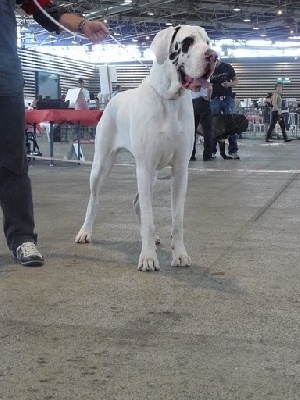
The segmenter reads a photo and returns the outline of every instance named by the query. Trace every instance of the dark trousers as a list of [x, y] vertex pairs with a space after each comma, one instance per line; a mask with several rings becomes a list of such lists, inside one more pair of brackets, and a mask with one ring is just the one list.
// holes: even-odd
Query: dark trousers
[[280, 115], [280, 119], [279, 116], [278, 111], [272, 111], [271, 114], [271, 119], [269, 128], [266, 135], [266, 140], [267, 140], [271, 139], [272, 133], [275, 128], [277, 121], [280, 126], [284, 140], [287, 140], [287, 137], [285, 129], [285, 123], [282, 117]]
[[34, 232], [34, 221], [33, 206], [31, 184], [28, 174], [28, 165], [25, 148], [25, 114], [23, 93], [10, 96], [0, 96], [0, 203], [3, 213], [3, 227], [8, 246], [10, 250], [14, 250], [21, 244], [27, 241], [36, 242], [37, 236]]
[[212, 152], [212, 138], [211, 125], [212, 115], [210, 107], [210, 102], [202, 97], [197, 98], [193, 100], [193, 105], [195, 125], [195, 137], [193, 149], [192, 156], [196, 156], [196, 139], [197, 135], [196, 130], [200, 122], [202, 127], [204, 142], [203, 158], [211, 158]]

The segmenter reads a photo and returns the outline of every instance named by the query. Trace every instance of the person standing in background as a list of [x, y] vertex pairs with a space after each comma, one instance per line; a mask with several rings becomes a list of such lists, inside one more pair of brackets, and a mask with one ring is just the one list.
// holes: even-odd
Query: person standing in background
[[283, 89], [283, 85], [280, 83], [276, 83], [275, 88], [276, 92], [273, 94], [272, 99], [272, 105], [270, 125], [266, 135], [266, 142], [272, 142], [272, 133], [275, 128], [277, 121], [282, 131], [283, 138], [285, 142], [289, 142], [293, 140], [288, 138], [286, 134], [286, 129], [284, 120], [282, 117], [282, 98], [281, 94]]
[[269, 128], [271, 115], [272, 105], [272, 100], [273, 94], [272, 92], [268, 92], [267, 95], [264, 100], [263, 112], [264, 130], [266, 133], [268, 129]]
[[113, 97], [117, 95], [118, 93], [122, 91], [121, 85], [117, 85], [114, 91], [112, 92], [111, 97]]
[[90, 100], [90, 94], [88, 90], [84, 87], [84, 80], [81, 78], [79, 78], [77, 82], [78, 88], [81, 88], [82, 89], [82, 93], [83, 93], [86, 100], [88, 103]]
[[96, 96], [97, 104], [97, 108], [100, 110], [104, 110], [106, 107], [108, 103], [109, 99], [109, 94], [105, 94], [100, 91]]
[[[213, 89], [212, 91], [211, 104], [212, 115], [222, 114], [231, 114], [235, 113], [235, 100], [231, 89], [237, 86], [239, 82], [234, 69], [230, 64], [222, 62], [219, 55], [217, 62], [216, 67], [210, 79]], [[232, 157], [228, 157], [225, 153], [225, 145], [224, 142], [220, 148], [221, 156], [225, 159], [239, 159], [237, 141], [236, 135], [233, 131], [228, 139], [229, 143], [228, 152]], [[213, 152], [216, 153], [216, 144], [215, 142]]]
[[[31, 183], [28, 173], [28, 164], [25, 146], [25, 108], [23, 91], [24, 83], [17, 46], [17, 23], [15, 15], [15, 8], [17, 4], [38, 23], [50, 32], [60, 33], [60, 28], [42, 12], [32, 0], [0, 0], [0, 54], [1, 58], [0, 69], [0, 137], [1, 141], [0, 152], [0, 202], [3, 213], [3, 228], [7, 244], [13, 255], [22, 265], [37, 267], [44, 263], [44, 258], [36, 247], [37, 235], [34, 231], [35, 227]], [[101, 21], [87, 21], [83, 17], [69, 13], [67, 9], [54, 3], [50, 0], [37, 0], [41, 6], [53, 19], [74, 32], [79, 32], [94, 42], [99, 42], [108, 36], [108, 29]]]
[[212, 114], [210, 104], [212, 89], [211, 84], [210, 87], [206, 89], [204, 88], [196, 88], [192, 93], [192, 99], [194, 115], [195, 125], [195, 137], [193, 149], [190, 161], [196, 161], [196, 150], [197, 132], [197, 128], [200, 122], [202, 128], [204, 141], [203, 146], [204, 146], [203, 153], [203, 161], [208, 161], [213, 160], [212, 155], [212, 135], [211, 128]]

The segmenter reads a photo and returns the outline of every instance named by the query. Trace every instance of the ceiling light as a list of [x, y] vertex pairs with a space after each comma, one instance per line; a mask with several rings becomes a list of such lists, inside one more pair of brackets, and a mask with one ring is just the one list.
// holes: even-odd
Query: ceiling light
[[106, 24], [108, 22], [107, 19], [105, 19], [102, 21]]
[[166, 24], [167, 26], [171, 26], [173, 24], [171, 22], [167, 22]]
[[155, 13], [151, 12], [146, 13], [150, 16], [154, 16], [154, 14]]
[[120, 33], [118, 32], [114, 32], [113, 35], [118, 36], [120, 36]]
[[150, 36], [148, 34], [146, 37], [146, 40], [149, 40], [150, 38]]
[[235, 6], [233, 9], [233, 11], [237, 12], [242, 10], [241, 9], [239, 6]]
[[132, 42], [138, 42], [138, 39], [134, 38], [132, 38]]
[[251, 18], [250, 17], [246, 17], [242, 20], [245, 22], [251, 22]]
[[256, 30], [258, 30], [261, 29], [257, 26], [255, 26], [251, 29]]
[[280, 8], [277, 9], [277, 14], [280, 15], [284, 14], [283, 13], [282, 9]]

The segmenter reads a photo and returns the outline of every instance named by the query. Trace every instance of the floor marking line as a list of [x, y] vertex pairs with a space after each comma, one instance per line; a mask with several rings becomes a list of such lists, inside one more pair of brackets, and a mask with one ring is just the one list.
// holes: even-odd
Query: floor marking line
[[[260, 169], [231, 169], [225, 168], [227, 169], [215, 168], [201, 168], [189, 167], [189, 171], [204, 172], [228, 172], [233, 173], [231, 172], [248, 173], [271, 173], [294, 174], [300, 174], [300, 169], [294, 170], [282, 170]], [[27, 157], [35, 160], [39, 160], [54, 161], [65, 163], [81, 164], [92, 165], [93, 161], [71, 160], [60, 158], [53, 157], [37, 156], [29, 155]], [[116, 163], [115, 166], [130, 167], [136, 167], [135, 163]], [[171, 169], [171, 166], [166, 166], [165, 168]]]

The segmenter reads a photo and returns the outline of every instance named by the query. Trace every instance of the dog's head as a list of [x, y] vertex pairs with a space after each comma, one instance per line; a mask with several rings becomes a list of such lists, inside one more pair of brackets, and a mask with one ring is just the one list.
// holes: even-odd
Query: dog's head
[[179, 79], [185, 89], [192, 89], [195, 87], [207, 87], [210, 85], [207, 81], [213, 72], [217, 61], [217, 54], [210, 46], [210, 40], [207, 35], [206, 31], [202, 28], [197, 26], [180, 25], [176, 27], [170, 27], [158, 33], [155, 37], [151, 45], [151, 49], [155, 55], [158, 64], [162, 64], [167, 61], [173, 63], [177, 70]]
[[230, 134], [235, 133], [240, 134], [248, 130], [248, 122], [246, 116], [242, 114], [225, 114], [220, 115], [214, 115], [212, 119], [212, 137], [218, 140], [223, 140], [227, 138]]
[[245, 115], [241, 114], [233, 114], [232, 117], [232, 121], [235, 134], [236, 133], [240, 134], [248, 130], [248, 121]]

